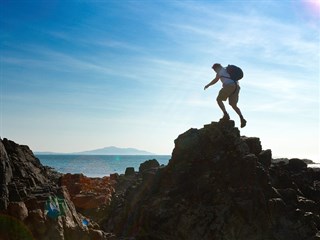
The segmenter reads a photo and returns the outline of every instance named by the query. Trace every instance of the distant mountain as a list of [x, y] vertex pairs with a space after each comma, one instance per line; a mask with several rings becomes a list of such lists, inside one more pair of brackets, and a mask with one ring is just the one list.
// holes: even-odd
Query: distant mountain
[[71, 153], [64, 153], [44, 152], [35, 152], [36, 155], [58, 155], [62, 154], [73, 155], [156, 155], [156, 154], [142, 150], [137, 149], [133, 148], [120, 148], [113, 146], [109, 146], [111, 147], [107, 147], [93, 150], [79, 152]]
[[120, 148], [113, 146], [109, 146], [111, 147], [106, 147], [104, 148], [87, 151], [86, 151], [75, 153], [73, 154], [90, 155], [155, 155], [154, 153], [148, 152], [146, 151], [133, 148]]

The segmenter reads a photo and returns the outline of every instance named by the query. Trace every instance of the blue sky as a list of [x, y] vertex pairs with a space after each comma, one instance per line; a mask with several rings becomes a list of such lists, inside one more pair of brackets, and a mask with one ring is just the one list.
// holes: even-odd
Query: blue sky
[[[214, 100], [221, 86], [220, 82], [205, 91], [203, 87], [213, 79], [212, 63], [218, 62], [223, 65], [234, 64], [243, 67], [245, 78], [240, 82], [241, 88], [239, 106], [248, 122], [247, 126], [241, 130], [241, 135], [260, 137], [264, 149], [272, 149], [274, 157], [307, 157], [319, 162], [319, 100], [320, 4], [319, 0], [309, 1], [186, 1], [164, 0], [159, 1], [65, 0], [0, 0], [1, 6], [0, 32], [1, 70], [0, 74], [1, 86], [1, 136], [29, 146], [35, 151], [74, 152], [99, 148], [112, 145], [120, 147], [133, 147], [160, 154], [171, 154], [177, 136], [191, 128], [200, 128], [205, 124], [218, 120], [223, 115]], [[226, 105], [230, 115], [239, 127], [239, 120], [236, 114]]]

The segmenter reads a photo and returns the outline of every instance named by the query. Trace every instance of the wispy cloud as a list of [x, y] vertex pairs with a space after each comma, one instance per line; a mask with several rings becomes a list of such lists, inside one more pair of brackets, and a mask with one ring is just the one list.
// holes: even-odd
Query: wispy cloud
[[[219, 56], [225, 55], [225, 59], [235, 57], [239, 59], [244, 55], [256, 59], [264, 59], [265, 62], [281, 63], [283, 65], [305, 67], [307, 63], [319, 62], [319, 55], [315, 54], [319, 49], [319, 43], [320, 35], [312, 31], [307, 31], [299, 25], [281, 22], [271, 18], [267, 15], [262, 15], [248, 9], [244, 10], [238, 14], [234, 12], [223, 11], [223, 13], [218, 10], [215, 4], [199, 7], [187, 4], [183, 6], [188, 10], [184, 13], [188, 18], [177, 17], [163, 26], [162, 30], [171, 36], [181, 36], [180, 42], [183, 46], [190, 44], [193, 48], [187, 48], [193, 51], [199, 51], [203, 53], [215, 54]], [[202, 43], [197, 45], [197, 42]]]
[[[87, 48], [91, 47], [90, 48], [94, 49], [97, 47], [101, 47], [106, 49], [104, 50], [111, 49], [121, 49], [129, 51], [133, 51], [138, 52], [144, 50], [141, 47], [128, 42], [121, 41], [113, 39], [107, 36], [103, 37], [104, 34], [98, 38], [95, 35], [94, 37], [90, 34], [88, 34], [84, 36], [76, 36], [66, 31], [48, 31], [44, 32], [44, 33], [57, 39], [66, 41], [74, 45], [74, 44], [82, 46], [86, 46]], [[88, 30], [89, 31], [93, 31], [92, 29]]]

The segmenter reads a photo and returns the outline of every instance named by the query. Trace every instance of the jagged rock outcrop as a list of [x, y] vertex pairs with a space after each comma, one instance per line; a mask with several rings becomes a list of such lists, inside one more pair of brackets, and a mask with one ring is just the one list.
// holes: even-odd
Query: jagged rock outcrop
[[319, 183], [319, 172], [314, 169], [309, 169], [297, 159], [291, 160], [288, 164], [282, 165], [272, 164], [272, 157], [271, 150], [263, 150], [259, 139], [254, 137], [241, 137], [238, 129], [234, 127], [234, 121], [207, 124], [201, 129], [191, 129], [179, 136], [175, 141], [175, 145], [169, 165], [162, 167], [153, 167], [148, 170], [125, 176], [120, 176], [117, 181], [119, 185], [116, 190], [103, 226], [105, 231], [114, 233], [120, 236], [133, 236], [137, 239], [168, 240], [213, 240], [285, 240], [320, 239], [319, 196], [320, 192]]
[[[89, 239], [172, 240], [285, 240], [311, 240], [320, 239], [320, 173], [318, 169], [308, 168], [305, 162], [299, 159], [292, 159], [285, 161], [273, 161], [271, 149], [263, 150], [259, 138], [241, 136], [233, 121], [209, 123], [200, 129], [191, 129], [180, 135], [175, 141], [175, 147], [168, 165], [162, 167], [154, 158], [141, 164], [138, 173], [132, 168], [127, 168], [126, 173], [121, 175], [115, 174], [101, 179], [89, 178], [80, 174], [60, 174], [47, 167], [43, 166], [28, 147], [20, 145], [6, 139], [0, 141], [0, 239], [74, 239], [85, 240]], [[91, 219], [98, 220], [103, 230]]]
[[66, 186], [71, 196], [71, 199], [75, 205], [79, 209], [90, 209], [97, 208], [102, 205], [109, 205], [110, 199], [111, 201], [111, 196], [114, 191], [110, 177], [106, 176], [102, 178], [93, 178], [87, 177], [82, 174], [71, 174], [69, 173], [62, 176], [59, 181], [62, 186]]
[[68, 173], [63, 175], [59, 180], [60, 185], [65, 186], [70, 194], [71, 199], [75, 206], [77, 211], [86, 216], [88, 216], [94, 221], [99, 223], [104, 217], [111, 200], [112, 195], [114, 191], [113, 183], [116, 182], [109, 176], [105, 176], [101, 178], [91, 178], [86, 176], [82, 174], [72, 174]]
[[62, 175], [53, 171], [49, 167], [44, 167], [27, 146], [17, 144], [12, 141], [6, 139], [0, 140], [0, 197], [0, 239], [8, 240], [11, 239], [53, 239], [57, 240], [61, 239], [79, 239], [83, 240], [100, 239], [115, 239], [112, 234], [107, 234], [100, 230], [98, 226], [91, 223], [87, 226], [83, 224], [84, 217], [78, 214], [68, 192], [67, 188], [58, 184], [58, 180]]

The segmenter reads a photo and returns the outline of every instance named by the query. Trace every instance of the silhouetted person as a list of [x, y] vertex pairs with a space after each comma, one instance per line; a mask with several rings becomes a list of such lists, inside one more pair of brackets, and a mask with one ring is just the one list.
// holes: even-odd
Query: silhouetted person
[[208, 88], [210, 86], [215, 84], [220, 79], [223, 85], [221, 90], [220, 90], [216, 100], [224, 115], [221, 119], [222, 120], [230, 120], [229, 114], [227, 112], [224, 105], [223, 101], [225, 101], [229, 98], [229, 103], [238, 115], [239, 115], [241, 123], [241, 128], [245, 127], [246, 125], [246, 121], [237, 105], [239, 97], [240, 87], [238, 81], [235, 81], [231, 79], [229, 74], [226, 69], [227, 68], [222, 67], [220, 63], [215, 63], [212, 67], [212, 68], [216, 73], [216, 77], [209, 83], [204, 87], [204, 90]]

